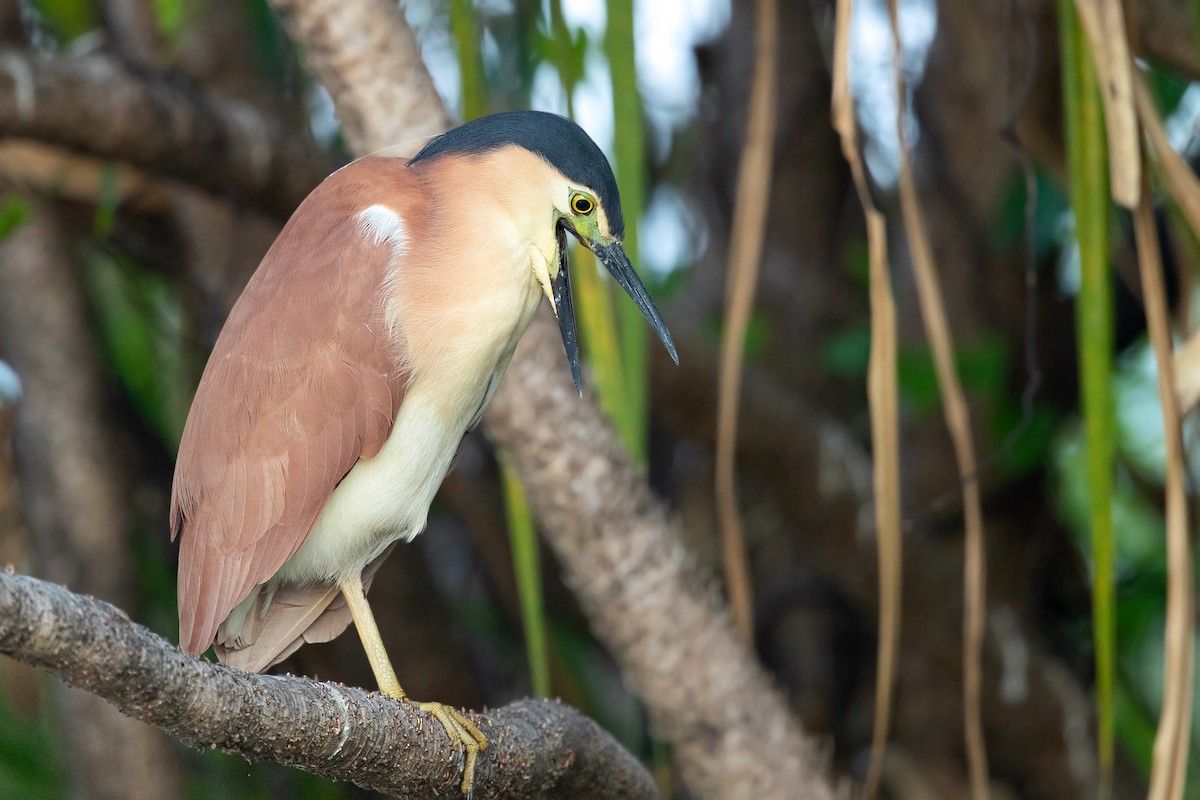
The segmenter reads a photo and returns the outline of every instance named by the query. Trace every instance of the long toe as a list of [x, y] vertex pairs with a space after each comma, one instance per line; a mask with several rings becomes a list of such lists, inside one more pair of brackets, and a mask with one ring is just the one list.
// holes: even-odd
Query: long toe
[[461, 790], [468, 798], [472, 795], [475, 771], [479, 752], [487, 747], [487, 738], [474, 723], [456, 709], [436, 702], [418, 704], [419, 709], [432, 715], [442, 726], [453, 745], [460, 746], [466, 755]]

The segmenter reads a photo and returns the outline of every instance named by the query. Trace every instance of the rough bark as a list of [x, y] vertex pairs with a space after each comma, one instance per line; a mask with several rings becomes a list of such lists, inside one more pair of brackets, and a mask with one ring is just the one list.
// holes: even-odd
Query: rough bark
[[98, 52], [73, 58], [11, 48], [0, 50], [0, 137], [24, 137], [77, 149], [85, 153], [123, 161], [181, 179], [219, 195], [235, 198], [286, 218], [327, 172], [306, 138], [296, 136], [272, 118], [243, 103], [204, 92], [184, 82], [157, 77], [148, 72], [132, 73], [117, 60]]
[[[51, 215], [39, 207], [32, 218], [0, 245], [0, 350], [22, 378], [23, 396], [17, 407], [15, 439], [22, 500], [35, 566], [46, 576], [131, 607], [136, 599], [130, 590], [132, 566], [128, 556], [125, 475], [107, 433], [103, 384], [79, 286]], [[60, 696], [65, 717], [73, 721], [65, 730], [69, 767], [81, 797], [109, 799], [147, 800], [180, 791], [174, 748], [156, 731], [119, 715], [90, 694], [65, 688]]]
[[[254, 760], [267, 759], [399, 797], [458, 797], [462, 759], [437, 724], [411, 706], [364, 690], [288, 676], [253, 675], [190, 657], [108, 604], [72, 593], [59, 586], [11, 572], [0, 571], [0, 652], [54, 674], [105, 699], [132, 717], [159, 726], [194, 747], [213, 747]], [[657, 798], [652, 777], [611, 736], [574, 710], [553, 701], [522, 701], [472, 718], [489, 735], [489, 748], [481, 754], [474, 790], [476, 798]], [[146, 781], [157, 797], [178, 796]]]

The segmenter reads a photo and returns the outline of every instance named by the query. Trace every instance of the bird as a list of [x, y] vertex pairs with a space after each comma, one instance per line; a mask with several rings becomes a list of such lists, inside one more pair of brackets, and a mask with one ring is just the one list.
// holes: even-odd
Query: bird
[[[569, 277], [567, 235], [587, 246], [637, 305], [676, 363], [679, 357], [667, 327], [622, 246], [625, 226], [616, 179], [602, 150], [576, 122], [547, 112], [515, 111], [478, 118], [431, 139], [411, 160], [387, 154], [359, 158], [330, 175], [297, 207], [235, 303], [206, 363], [183, 429], [172, 485], [169, 535], [179, 542], [178, 601], [181, 649], [198, 657], [212, 645], [220, 662], [250, 672], [264, 672], [306, 643], [330, 641], [354, 623], [382, 694], [407, 703], [366, 597], [376, 571], [401, 540], [410, 541], [425, 528], [430, 505], [465, 435], [478, 424], [543, 296], [554, 311], [576, 390], [582, 395], [580, 353]], [[470, 796], [479, 752], [488, 739], [461, 711], [431, 701], [416, 706], [436, 719], [465, 758], [460, 789]]]

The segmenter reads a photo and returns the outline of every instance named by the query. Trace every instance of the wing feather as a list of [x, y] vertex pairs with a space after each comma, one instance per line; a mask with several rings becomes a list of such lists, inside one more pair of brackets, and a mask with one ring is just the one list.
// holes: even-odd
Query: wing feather
[[363, 159], [330, 176], [297, 210], [249, 283], [219, 337], [197, 391], [180, 446], [172, 494], [171, 530], [180, 540], [179, 600], [182, 647], [193, 654], [207, 649], [223, 620], [260, 584], [267, 582], [303, 544], [330, 494], [359, 458], [375, 456], [389, 435], [406, 386], [397, 347], [384, 334], [391, 271], [400, 267], [392, 242], [377, 243], [360, 231], [355, 214], [371, 204], [386, 202], [403, 216], [423, 213], [419, 184], [395, 159]]
[[[223, 663], [248, 671], [260, 671], [278, 663], [292, 654], [303, 644], [327, 642], [339, 635], [353, 621], [343, 598], [336, 586], [319, 584], [304, 586], [280, 586], [271, 598], [261, 591], [256, 595], [239, 634], [235, 639], [225, 639], [219, 631], [216, 650]], [[364, 589], [369, 590], [376, 572], [394, 548], [394, 543], [364, 568], [362, 576]], [[265, 603], [270, 603], [269, 613], [262, 613]]]

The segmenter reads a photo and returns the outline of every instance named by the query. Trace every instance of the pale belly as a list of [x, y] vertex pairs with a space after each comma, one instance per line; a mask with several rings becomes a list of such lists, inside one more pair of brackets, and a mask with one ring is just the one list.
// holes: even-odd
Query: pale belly
[[500, 322], [491, 326], [477, 323], [454, 333], [455, 350], [441, 352], [421, 364], [406, 391], [389, 438], [374, 458], [359, 460], [332, 493], [303, 545], [278, 571], [273, 580], [288, 583], [332, 583], [340, 585], [362, 573], [362, 569], [398, 539], [412, 539], [424, 529], [430, 505], [449, 468], [465, 432], [478, 422], [478, 417], [494, 391], [541, 298], [540, 286], [517, 268], [517, 278], [507, 290], [482, 294], [474, 305], [457, 310], [458, 319]]
[[[375, 458], [360, 460], [333, 491], [304, 544], [280, 569], [275, 578], [287, 583], [331, 582], [339, 585], [358, 574], [391, 543], [402, 538], [411, 540], [425, 528], [428, 510], [478, 406], [478, 400], [464, 412], [447, 411], [443, 393], [414, 384], [406, 394], [390, 436]], [[489, 384], [484, 379], [473, 393], [476, 398], [483, 397]]]

